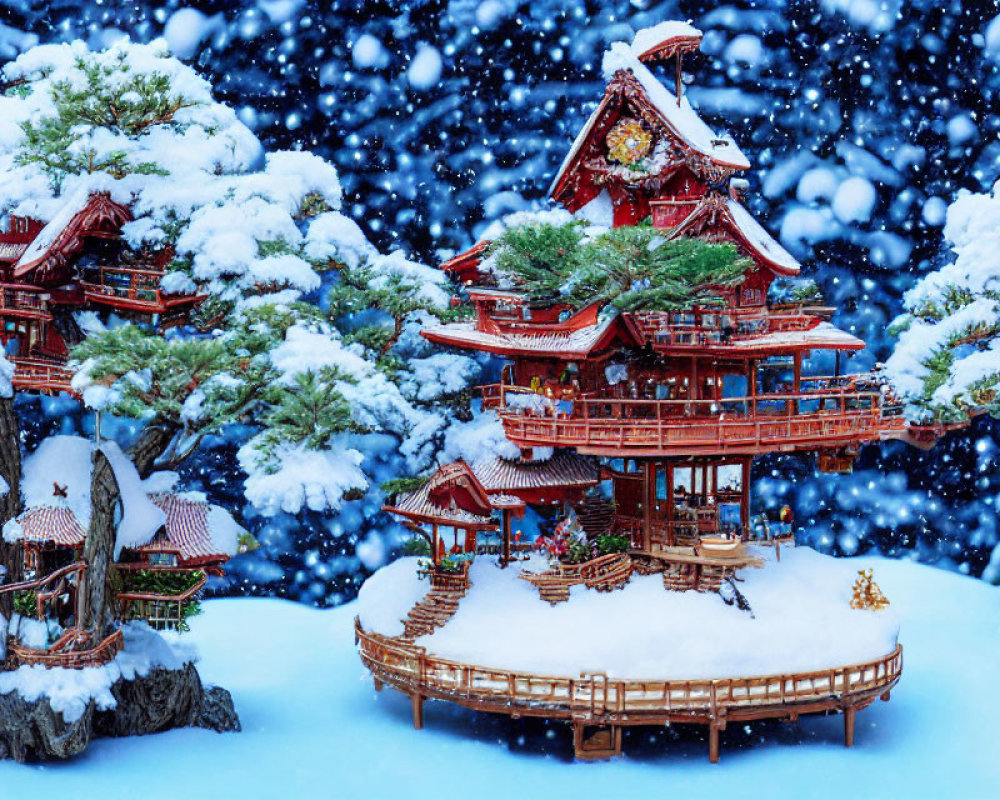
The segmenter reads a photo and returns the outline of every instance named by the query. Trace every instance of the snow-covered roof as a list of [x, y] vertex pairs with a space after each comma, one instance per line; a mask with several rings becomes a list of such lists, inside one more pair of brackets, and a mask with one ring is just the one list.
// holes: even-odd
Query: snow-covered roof
[[865, 345], [864, 341], [842, 330], [827, 322], [823, 322], [807, 330], [775, 332], [752, 338], [733, 341], [729, 347], [736, 350], [753, 350], [794, 347], [809, 349], [858, 350], [864, 349]]
[[422, 330], [422, 335], [434, 342], [500, 354], [529, 354], [568, 358], [585, 357], [611, 338], [612, 329], [616, 327], [617, 317], [611, 317], [601, 322], [569, 332], [520, 333], [508, 332], [490, 332], [477, 330], [474, 323], [462, 322], [427, 327]]
[[414, 491], [398, 495], [393, 504], [384, 506], [384, 510], [414, 519], [431, 520], [460, 527], [492, 528], [496, 526], [492, 516], [483, 516], [469, 512], [454, 505], [445, 507], [432, 502], [429, 496], [430, 483], [425, 483], [422, 487]]
[[238, 550], [238, 537], [245, 530], [223, 509], [205, 502], [184, 498], [172, 493], [157, 493], [149, 495], [150, 501], [163, 511], [165, 516], [165, 542], [156, 542], [140, 547], [141, 551], [163, 549], [165, 544], [177, 549], [183, 561], [189, 562], [211, 560], [235, 555]]
[[630, 71], [639, 82], [654, 109], [672, 131], [695, 150], [719, 164], [737, 169], [748, 169], [751, 164], [732, 139], [719, 137], [701, 118], [684, 96], [680, 101], [637, 59], [628, 45], [618, 41], [604, 54], [603, 67], [605, 78], [609, 80], [618, 72], [624, 70]]
[[739, 231], [761, 256], [784, 272], [789, 273], [798, 273], [800, 269], [800, 264], [778, 241], [774, 239], [740, 203], [733, 199], [729, 199], [727, 203], [727, 209]]
[[68, 257], [82, 246], [81, 235], [98, 229], [102, 225], [111, 224], [119, 227], [132, 218], [127, 208], [111, 200], [106, 194], [89, 192], [84, 186], [67, 198], [63, 206], [38, 234], [14, 265], [13, 276], [22, 277], [43, 266], [51, 259]]
[[686, 22], [677, 20], [667, 20], [650, 27], [639, 30], [634, 37], [630, 48], [632, 53], [640, 60], [653, 54], [666, 50], [671, 56], [679, 50], [696, 50], [703, 36], [702, 31]]
[[[701, 118], [686, 97], [682, 97], [679, 104], [676, 96], [663, 85], [637, 57], [630, 45], [618, 41], [604, 54], [603, 69], [605, 79], [610, 81], [621, 71], [629, 72], [639, 84], [652, 109], [670, 132], [702, 156], [723, 167], [740, 170], [748, 169], [751, 163], [729, 136], [719, 137]], [[548, 193], [552, 195], [576, 161], [583, 147], [613, 98], [614, 92], [606, 90], [604, 96], [579, 133], [553, 180]]]
[[[116, 539], [116, 555], [122, 548], [143, 549], [153, 541], [158, 530], [165, 529], [167, 543], [179, 552], [183, 561], [214, 560], [234, 555], [238, 548], [238, 536], [243, 530], [223, 508], [162, 491], [147, 492], [155, 483], [144, 485], [130, 461], [115, 444], [106, 441], [101, 448], [112, 464], [121, 494], [123, 512]], [[16, 519], [17, 525], [3, 531], [6, 538], [71, 546], [82, 545], [90, 522], [90, 485], [94, 444], [84, 437], [59, 435], [47, 438], [25, 460], [22, 487], [26, 510]], [[56, 496], [56, 488], [67, 496]], [[161, 542], [152, 549], [164, 549]]]

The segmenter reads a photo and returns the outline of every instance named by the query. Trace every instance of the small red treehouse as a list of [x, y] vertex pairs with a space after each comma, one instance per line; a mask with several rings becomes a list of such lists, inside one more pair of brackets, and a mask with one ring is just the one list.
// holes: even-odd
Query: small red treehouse
[[[522, 452], [519, 460], [447, 464], [416, 491], [399, 494], [385, 506], [431, 542], [431, 592], [411, 610], [403, 635], [394, 638], [356, 627], [363, 661], [374, 673], [377, 689], [387, 682], [412, 696], [416, 727], [422, 726], [422, 700], [434, 696], [484, 711], [571, 720], [578, 757], [599, 757], [620, 753], [622, 725], [696, 722], [708, 726], [711, 761], [718, 759], [719, 732], [731, 721], [843, 711], [846, 743], [852, 744], [855, 711], [888, 694], [901, 675], [901, 648], [868, 663], [810, 673], [705, 681], [609, 681], [608, 677], [553, 678], [449, 661], [413, 647], [413, 640], [446, 624], [470, 586], [468, 561], [478, 552], [498, 552], [505, 567], [523, 546], [511, 522], [531, 506], [543, 517], [564, 513], [587, 537], [621, 544], [597, 558], [522, 574], [550, 604], [565, 602], [576, 584], [606, 591], [623, 585], [632, 573], [661, 574], [665, 590], [717, 592], [743, 568], [764, 566], [760, 551], [748, 545], [792, 538], [789, 520], [755, 523], [751, 516], [750, 475], [753, 458], [767, 453], [815, 452], [820, 471], [849, 471], [861, 444], [911, 436], [890, 389], [876, 374], [840, 375], [841, 355], [864, 349], [864, 342], [830, 324], [834, 309], [804, 302], [779, 304], [768, 299], [775, 279], [795, 279], [801, 266], [750, 214], [741, 200], [746, 183], [737, 176], [751, 165], [731, 137], [714, 134], [683, 97], [682, 58], [698, 49], [702, 34], [685, 23], [668, 22], [639, 33], [632, 45], [616, 43], [605, 56], [606, 91], [572, 147], [551, 186], [551, 197], [579, 219], [614, 228], [649, 221], [668, 240], [690, 238], [733, 244], [750, 265], [740, 282], [715, 289], [713, 302], [686, 308], [613, 313], [598, 303], [584, 308], [535, 303], [515, 283], [499, 281], [489, 265], [490, 243], [484, 241], [442, 265], [461, 284], [473, 311], [471, 321], [427, 326], [422, 335], [440, 345], [488, 353], [505, 360], [500, 383], [482, 387], [482, 409], [498, 413], [507, 437]], [[809, 357], [832, 350], [833, 374], [816, 374]], [[673, 94], [650, 71], [665, 63], [676, 77]], [[563, 524], [545, 541], [553, 554], [564, 555]]]
[[0, 231], [0, 338], [7, 356], [15, 365], [14, 385], [17, 389], [47, 393], [70, 390], [71, 373], [66, 367], [69, 347], [83, 339], [84, 332], [74, 317], [76, 311], [94, 311], [103, 315], [111, 313], [160, 328], [182, 324], [192, 309], [205, 298], [197, 294], [169, 294], [159, 286], [173, 253], [168, 249], [133, 254], [122, 244], [121, 227], [133, 218], [128, 208], [102, 193], [79, 192], [68, 197], [63, 207], [47, 225], [27, 217], [9, 216], [6, 231]]

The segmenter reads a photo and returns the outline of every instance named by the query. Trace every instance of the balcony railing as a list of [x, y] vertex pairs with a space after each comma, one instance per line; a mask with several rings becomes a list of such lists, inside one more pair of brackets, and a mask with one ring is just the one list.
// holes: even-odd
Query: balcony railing
[[61, 363], [42, 359], [14, 357], [10, 359], [14, 363], [15, 369], [13, 380], [13, 384], [18, 390], [35, 391], [45, 394], [50, 394], [61, 391], [72, 393], [71, 382], [74, 372]]
[[810, 391], [717, 399], [637, 400], [586, 395], [570, 400], [551, 399], [525, 388], [504, 386], [484, 392], [484, 406], [499, 409], [507, 436], [518, 446], [567, 446], [608, 454], [626, 450], [651, 454], [677, 452], [764, 452], [770, 450], [834, 447], [878, 439], [883, 432], [900, 430], [906, 425], [897, 408], [885, 405], [881, 392], [853, 390], [849, 385], [835, 385]]
[[692, 312], [673, 312], [651, 311], [637, 312], [630, 315], [631, 321], [645, 340], [656, 347], [690, 347], [723, 346], [777, 332], [796, 331], [806, 331], [818, 324], [821, 319], [803, 311], [799, 306], [784, 308], [764, 309], [742, 312], [733, 309]]

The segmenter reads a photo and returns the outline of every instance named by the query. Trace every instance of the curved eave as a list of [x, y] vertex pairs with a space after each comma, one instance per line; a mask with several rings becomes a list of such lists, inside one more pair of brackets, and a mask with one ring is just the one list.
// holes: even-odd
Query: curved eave
[[502, 334], [497, 335], [479, 331], [469, 330], [468, 326], [461, 323], [456, 325], [463, 325], [463, 329], [448, 331], [448, 325], [422, 329], [421, 335], [429, 341], [438, 344], [482, 352], [505, 357], [526, 356], [572, 360], [593, 357], [605, 350], [609, 350], [619, 331], [616, 323], [609, 324], [595, 341], [582, 347], [575, 347], [557, 343], [549, 345], [531, 343], [529, 334], [522, 335], [523, 342], [511, 341]]
[[381, 510], [418, 522], [429, 524], [435, 524], [472, 530], [496, 530], [498, 526], [495, 522], [475, 522], [443, 516], [413, 512], [390, 505], [382, 505]]

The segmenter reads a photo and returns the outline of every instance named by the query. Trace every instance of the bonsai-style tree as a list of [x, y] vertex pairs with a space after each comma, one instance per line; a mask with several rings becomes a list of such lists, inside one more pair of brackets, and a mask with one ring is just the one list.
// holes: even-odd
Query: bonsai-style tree
[[648, 223], [596, 231], [580, 221], [561, 222], [532, 221], [525, 224], [509, 226], [491, 246], [488, 262], [504, 280], [508, 280], [536, 302], [562, 302], [578, 308], [595, 303], [609, 304], [623, 311], [681, 308], [721, 302], [712, 289], [740, 282], [749, 267], [748, 260], [740, 256], [734, 245], [685, 238], [669, 239]]
[[[135, 219], [124, 227], [125, 256], [164, 249], [170, 255], [162, 290], [204, 293], [208, 297], [187, 325], [164, 334], [150, 326], [113, 320], [87, 320], [88, 337], [73, 351], [74, 387], [90, 409], [139, 421], [142, 429], [125, 450], [140, 478], [180, 465], [195, 452], [205, 436], [237, 423], [246, 431], [238, 459], [246, 474], [246, 497], [264, 513], [337, 510], [344, 498], [374, 488], [356, 444], [360, 432], [394, 434], [415, 472], [427, 466], [449, 417], [422, 407], [434, 397], [420, 397], [421, 374], [448, 372], [450, 390], [461, 391], [475, 372], [475, 361], [453, 356], [447, 364], [421, 357], [406, 321], [449, 312], [449, 298], [441, 273], [405, 259], [401, 253], [379, 255], [352, 221], [340, 213], [342, 191], [333, 166], [306, 152], [267, 153], [231, 109], [213, 100], [210, 86], [191, 69], [168, 55], [161, 44], [122, 43], [98, 53], [79, 43], [34, 48], [3, 68], [6, 91], [0, 101], [0, 210], [49, 220], [69, 192], [104, 191], [131, 209]], [[114, 598], [106, 579], [115, 549], [115, 509], [120, 495], [111, 453], [97, 449], [94, 459], [91, 520], [85, 551], [89, 567], [85, 625], [102, 634], [112, 619]], [[0, 396], [0, 469], [17, 472], [20, 453]], [[17, 489], [9, 492], [7, 515], [16, 512]]]

